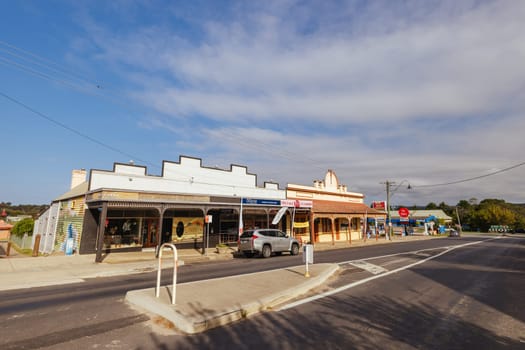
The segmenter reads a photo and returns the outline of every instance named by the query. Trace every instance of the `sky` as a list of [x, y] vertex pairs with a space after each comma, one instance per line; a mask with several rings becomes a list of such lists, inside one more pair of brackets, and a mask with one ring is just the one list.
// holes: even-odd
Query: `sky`
[[366, 203], [386, 199], [386, 181], [390, 183], [391, 205], [457, 204], [459, 200], [498, 198], [513, 203], [525, 203], [525, 155], [525, 1], [413, 1], [409, 0], [361, 1], [291, 1], [181, 1], [141, 0], [88, 1], [34, 0], [18, 1], [0, 0], [0, 130], [2, 150], [0, 177], [0, 201], [16, 204], [46, 204], [69, 190], [72, 169], [112, 169], [115, 162], [130, 162], [147, 166], [149, 174], [160, 175], [163, 160], [178, 161], [181, 155], [200, 158], [203, 165], [229, 169], [231, 164], [243, 165], [256, 176], [260, 186], [266, 181], [278, 182], [283, 190], [288, 183], [310, 186], [331, 168], [350, 192], [364, 193]]

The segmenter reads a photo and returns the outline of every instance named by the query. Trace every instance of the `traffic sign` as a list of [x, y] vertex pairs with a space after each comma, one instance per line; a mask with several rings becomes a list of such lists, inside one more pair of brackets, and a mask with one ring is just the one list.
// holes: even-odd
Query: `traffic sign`
[[405, 218], [409, 216], [410, 213], [408, 209], [404, 207], [400, 207], [402, 208], [399, 208], [398, 212], [400, 216], [401, 217], [405, 217]]

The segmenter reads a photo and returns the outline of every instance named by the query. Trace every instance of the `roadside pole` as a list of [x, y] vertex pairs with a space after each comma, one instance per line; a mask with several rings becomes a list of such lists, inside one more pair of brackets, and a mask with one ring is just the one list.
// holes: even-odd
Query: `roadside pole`
[[[205, 218], [206, 228], [205, 232], [206, 236], [205, 243], [205, 253], [204, 251], [205, 256], [209, 255], [207, 254], [209, 247], [210, 226], [210, 223], [212, 223], [212, 215], [206, 215]], [[204, 246], [204, 241], [203, 244]]]
[[310, 277], [309, 270], [309, 264], [313, 264], [313, 254], [314, 246], [311, 244], [307, 244], [303, 246], [303, 261], [305, 264], [305, 277], [308, 278]]
[[386, 184], [386, 194], [387, 196], [385, 208], [387, 216], [387, 219], [385, 223], [385, 239], [390, 240], [392, 239], [392, 227], [390, 211], [390, 187], [396, 182], [392, 182], [387, 180], [383, 183], [380, 184]]
[[456, 212], [459, 228], [459, 234], [462, 235], [462, 228], [459, 215], [458, 208], [456, 205]]

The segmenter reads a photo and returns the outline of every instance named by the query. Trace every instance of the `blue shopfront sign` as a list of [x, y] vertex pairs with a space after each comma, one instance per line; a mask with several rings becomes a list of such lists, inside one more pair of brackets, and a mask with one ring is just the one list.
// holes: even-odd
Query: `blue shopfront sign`
[[281, 206], [281, 202], [280, 200], [262, 199], [242, 198], [242, 202], [243, 204], [252, 205], [264, 205], [277, 206]]
[[416, 220], [414, 219], [393, 218], [392, 218], [391, 220], [394, 225], [398, 226], [403, 225], [408, 225], [406, 224], [412, 225], [416, 225]]

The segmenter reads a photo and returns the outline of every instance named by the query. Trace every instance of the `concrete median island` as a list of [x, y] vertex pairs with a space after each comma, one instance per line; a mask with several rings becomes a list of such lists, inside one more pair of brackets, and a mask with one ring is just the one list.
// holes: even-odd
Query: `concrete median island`
[[126, 301], [133, 306], [144, 311], [161, 317], [169, 321], [180, 331], [191, 334], [200, 332], [245, 318], [297, 297], [322, 284], [340, 269], [337, 264], [314, 264], [309, 267], [310, 278], [305, 277], [305, 265], [288, 268], [201, 281], [180, 284], [176, 286], [176, 300], [175, 305], [171, 305], [172, 291], [172, 286], [161, 286], [159, 298], [155, 297], [155, 288], [128, 291], [126, 295]]

